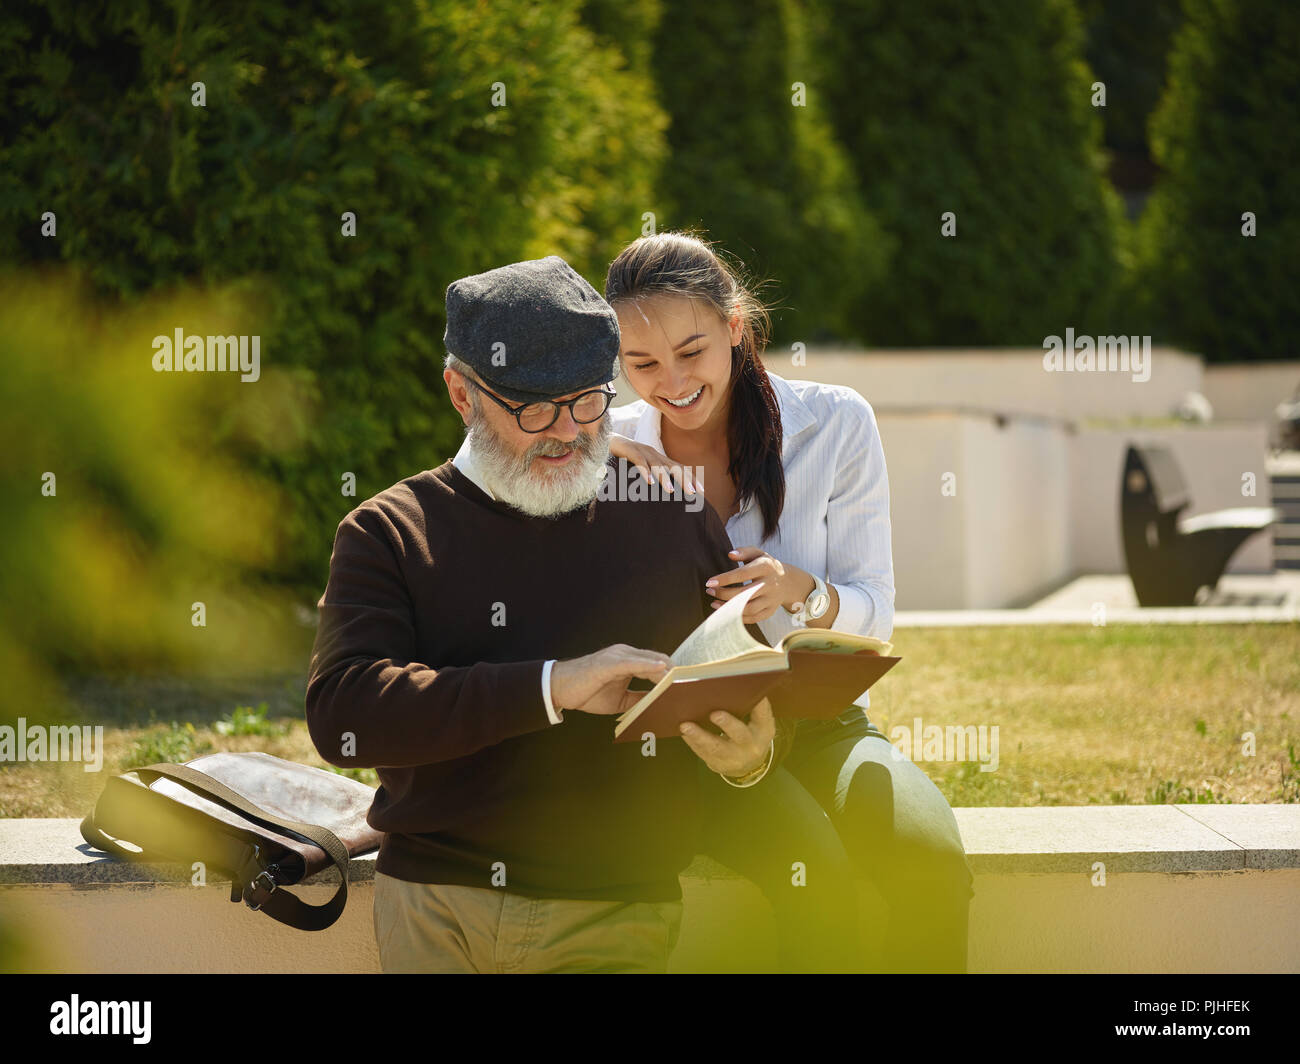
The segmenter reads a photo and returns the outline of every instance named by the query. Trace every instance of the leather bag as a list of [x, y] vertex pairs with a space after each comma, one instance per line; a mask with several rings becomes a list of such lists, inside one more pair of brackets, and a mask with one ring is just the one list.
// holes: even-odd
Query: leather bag
[[[377, 850], [383, 835], [365, 821], [375, 790], [360, 782], [320, 769], [289, 762], [261, 752], [220, 752], [180, 764], [152, 764], [109, 779], [91, 814], [81, 824], [81, 835], [92, 847], [136, 862], [204, 864], [207, 875], [231, 879], [231, 902], [241, 901], [280, 922], [302, 930], [324, 930], [336, 921], [346, 906], [349, 858]], [[332, 865], [339, 870], [340, 883], [333, 897], [323, 905], [310, 905], [284, 889]]]

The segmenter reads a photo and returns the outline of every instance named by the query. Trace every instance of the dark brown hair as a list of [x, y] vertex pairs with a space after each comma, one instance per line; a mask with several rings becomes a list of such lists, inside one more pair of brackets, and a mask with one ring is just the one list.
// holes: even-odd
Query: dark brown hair
[[777, 396], [759, 357], [768, 340], [769, 316], [766, 308], [743, 279], [739, 269], [724, 261], [707, 242], [689, 233], [667, 232], [637, 239], [619, 254], [607, 272], [604, 296], [610, 304], [655, 295], [676, 295], [707, 302], [727, 322], [738, 309], [742, 320], [742, 339], [731, 351], [731, 386], [727, 438], [729, 457], [728, 473], [736, 487], [739, 506], [754, 498], [763, 516], [763, 538], [775, 533], [785, 500], [785, 479], [782, 458], [782, 424]]

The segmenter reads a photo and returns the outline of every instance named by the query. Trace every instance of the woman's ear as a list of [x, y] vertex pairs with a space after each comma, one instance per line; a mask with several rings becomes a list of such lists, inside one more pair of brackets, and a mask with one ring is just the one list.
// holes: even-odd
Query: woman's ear
[[743, 320], [738, 306], [734, 311], [733, 315], [728, 324], [729, 330], [729, 337], [731, 346], [735, 347], [740, 344], [743, 333]]

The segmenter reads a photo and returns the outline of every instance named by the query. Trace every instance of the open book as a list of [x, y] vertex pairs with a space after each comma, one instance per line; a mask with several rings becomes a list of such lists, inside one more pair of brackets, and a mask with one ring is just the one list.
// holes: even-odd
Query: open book
[[659, 737], [679, 736], [682, 721], [706, 722], [710, 713], [719, 708], [742, 718], [764, 697], [770, 698], [775, 716], [825, 720], [840, 714], [898, 662], [890, 642], [831, 629], [803, 628], [791, 632], [773, 649], [752, 638], [743, 621], [744, 606], [757, 589], [757, 584], [746, 589], [712, 612], [673, 652], [671, 670], [633, 706], [618, 717], [614, 742], [638, 741], [648, 731]]

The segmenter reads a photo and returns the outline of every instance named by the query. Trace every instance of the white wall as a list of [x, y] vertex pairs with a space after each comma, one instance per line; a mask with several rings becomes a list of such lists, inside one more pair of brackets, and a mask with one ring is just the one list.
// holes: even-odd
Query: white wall
[[[879, 415], [878, 420], [890, 484], [890, 512], [897, 609], [940, 609], [965, 600], [967, 596], [967, 553], [964, 509], [967, 499], [961, 490], [964, 481], [962, 417], [952, 414], [938, 413], [917, 415]], [[949, 497], [940, 493], [945, 473], [957, 474], [958, 495]]]
[[[989, 416], [938, 412], [919, 414], [883, 413], [878, 418], [889, 474], [897, 609], [999, 608], [1039, 597], [1071, 575], [1069, 515], [1069, 439], [1060, 425], [1016, 418], [1000, 426]], [[944, 475], [953, 473], [956, 495], [943, 494]]]
[[[1300, 870], [1285, 868], [1196, 873], [1114, 875], [1103, 890], [1092, 886], [1088, 874], [976, 874], [970, 916], [968, 967], [971, 972], [1298, 972]], [[338, 924], [320, 933], [299, 932], [228, 901], [228, 888], [112, 883], [89, 888], [63, 884], [0, 886], [0, 903], [15, 920], [37, 931], [37, 953], [14, 959], [18, 972], [101, 974], [130, 973], [378, 973], [379, 963], [372, 922], [373, 882], [351, 886], [348, 905]], [[739, 879], [683, 879], [685, 908], [681, 938], [670, 962], [670, 972], [771, 972], [777, 962], [771, 908], [750, 881]], [[863, 883], [863, 902], [877, 936], [882, 903], [871, 887]], [[323, 902], [334, 888], [321, 885], [294, 889], [314, 905]], [[864, 943], [864, 968], [880, 956], [873, 943]]]
[[1038, 598], [1071, 575], [1068, 462], [1071, 440], [1058, 425], [1014, 419], [1000, 427], [988, 418], [962, 418], [963, 463], [968, 487], [965, 506], [964, 548], [967, 556], [965, 608], [998, 608]]
[[1146, 382], [1135, 382], [1128, 372], [1049, 372], [1044, 369], [1042, 348], [903, 350], [854, 351], [813, 347], [806, 352], [806, 365], [795, 366], [788, 351], [770, 351], [764, 362], [771, 371], [790, 379], [807, 379], [853, 387], [878, 409], [896, 407], [936, 407], [1037, 414], [1066, 418], [1133, 416], [1168, 417], [1188, 390], [1202, 390], [1202, 364], [1199, 358], [1170, 348], [1156, 347], [1151, 350], [1151, 376]]
[[1269, 426], [1271, 438], [1276, 438], [1272, 428], [1277, 404], [1295, 397], [1300, 386], [1300, 360], [1248, 365], [1210, 365], [1205, 368], [1202, 391], [1213, 406], [1215, 420], [1232, 419], [1261, 422]]

